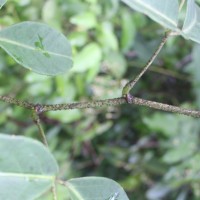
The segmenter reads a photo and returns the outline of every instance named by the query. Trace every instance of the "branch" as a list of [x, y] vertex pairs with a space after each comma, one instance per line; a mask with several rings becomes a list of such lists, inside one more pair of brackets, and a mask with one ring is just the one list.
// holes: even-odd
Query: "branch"
[[53, 104], [49, 105], [35, 104], [25, 101], [18, 100], [14, 98], [6, 96], [0, 96], [0, 100], [15, 105], [31, 110], [35, 110], [38, 114], [39, 113], [50, 111], [66, 110], [75, 109], [79, 109], [94, 108], [106, 106], [115, 106], [125, 104], [132, 104], [149, 107], [152, 108], [159, 110], [181, 114], [189, 116], [194, 117], [200, 118], [200, 111], [186, 109], [174, 106], [153, 101], [146, 100], [129, 95], [129, 97], [128, 102], [126, 98], [127, 97], [112, 98], [114, 99], [99, 100], [87, 102], [68, 103], [64, 104]]
[[173, 32], [170, 31], [166, 32], [166, 33], [157, 49], [155, 51], [151, 58], [149, 59], [144, 68], [140, 73], [135, 79], [129, 81], [124, 87], [122, 93], [123, 96], [126, 96], [138, 81], [142, 76], [148, 69], [151, 65], [163, 47], [167, 40], [172, 34], [172, 33]]

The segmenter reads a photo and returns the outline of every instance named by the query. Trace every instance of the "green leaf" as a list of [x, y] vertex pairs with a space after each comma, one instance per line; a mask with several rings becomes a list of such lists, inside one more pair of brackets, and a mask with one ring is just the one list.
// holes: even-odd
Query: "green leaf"
[[187, 3], [187, 7], [186, 16], [182, 30], [182, 35], [187, 38], [192, 40], [198, 43], [200, 43], [200, 36], [199, 31], [200, 33], [200, 8], [196, 5], [194, 0], [188, 0]]
[[[171, 143], [170, 141], [169, 149], [164, 155], [162, 159], [163, 159], [163, 161], [169, 164], [175, 163], [190, 157], [197, 151], [198, 147], [198, 121], [193, 120], [195, 119], [191, 119], [189, 120], [185, 119], [182, 123], [179, 123], [179, 130], [173, 138], [171, 138]], [[184, 150], [188, 149], [187, 150], [187, 151]]]
[[164, 134], [164, 135], [168, 137], [172, 137], [172, 136], [177, 134], [179, 130], [179, 126], [180, 118], [182, 118], [182, 116], [178, 116], [178, 117], [172, 114], [158, 113], [157, 113], [149, 117], [144, 117], [143, 120], [144, 124], [148, 126], [151, 130], [160, 132]]
[[1, 134], [0, 137], [0, 199], [9, 200], [30, 200], [34, 199], [39, 196], [50, 188], [53, 182], [58, 171], [58, 167], [56, 161], [48, 150], [44, 145], [37, 141], [20, 136], [12, 136]]
[[0, 46], [17, 62], [23, 66], [37, 73], [41, 74], [50, 75], [54, 75], [61, 74], [68, 71], [72, 67], [71, 48], [69, 43], [66, 38], [62, 34], [58, 32], [46, 25], [41, 23], [33, 22], [24, 22], [9, 27], [0, 31]]
[[132, 8], [147, 15], [148, 16], [152, 19], [160, 24], [165, 27], [173, 30], [177, 30], [178, 16], [178, 1], [176, 0], [164, 0], [160, 1], [156, 0], [121, 0], [125, 3]]
[[73, 67], [72, 71], [77, 72], [83, 72], [89, 69], [94, 67], [98, 67], [99, 68], [100, 61], [102, 56], [102, 54], [100, 46], [96, 43], [91, 43], [87, 45], [75, 56], [74, 61], [74, 69]]
[[2, 7], [6, 2], [6, 0], [0, 0], [0, 10]]
[[[64, 186], [59, 184], [56, 184], [57, 199], [60, 200], [70, 200], [70, 198], [68, 192]], [[36, 199], [39, 200], [53, 200], [52, 197], [52, 191], [50, 190], [51, 191], [47, 192], [43, 195]]]
[[128, 200], [128, 198], [122, 187], [119, 184], [112, 180], [107, 178], [99, 177], [85, 177], [83, 178], [78, 178], [69, 180], [67, 183], [68, 188], [71, 199], [76, 200], [124, 200]]
[[98, 40], [101, 44], [101, 45], [103, 48], [108, 50], [109, 51], [111, 50], [109, 49], [116, 51], [119, 49], [118, 44], [118, 40], [116, 34], [115, 35], [113, 24], [110, 22], [106, 21], [101, 24], [100, 24], [99, 28], [100, 30], [98, 36], [97, 34]]
[[[61, 30], [61, 13], [58, 8], [57, 2], [53, 0], [49, 0], [45, 1], [45, 2], [43, 6], [42, 13], [42, 18], [44, 22], [59, 30]], [[52, 12], [49, 12], [50, 11]]]
[[116, 51], [110, 51], [107, 55], [105, 59], [104, 63], [106, 66], [106, 67], [113, 76], [118, 79], [121, 79], [125, 73], [127, 68], [127, 64], [125, 59], [122, 54]]
[[136, 30], [135, 23], [134, 25], [133, 20], [131, 14], [125, 10], [122, 10], [121, 17], [122, 30], [121, 43], [121, 47], [124, 52], [128, 51], [133, 44], [134, 40], [135, 40]]
[[165, 197], [166, 197], [166, 196], [171, 190], [169, 186], [160, 184], [156, 184], [158, 185], [154, 185], [150, 190], [149, 189], [146, 195], [149, 200], [161, 199]]
[[88, 33], [85, 31], [82, 31], [78, 32], [72, 32], [71, 35], [70, 33], [68, 37], [72, 46], [76, 46], [80, 47], [84, 46], [87, 42]]
[[96, 16], [94, 12], [83, 12], [83, 13], [76, 15], [72, 17], [71, 17], [70, 21], [71, 23], [76, 25], [80, 27], [80, 28], [87, 29], [94, 28], [97, 24]]
[[189, 65], [188, 67], [187, 65], [186, 71], [190, 73], [192, 76], [191, 80], [192, 82], [193, 88], [192, 86], [195, 96], [196, 96], [195, 100], [196, 98], [196, 105], [197, 105], [199, 109], [200, 107], [200, 75], [199, 77], [200, 72], [199, 61], [200, 49], [200, 45], [195, 45], [192, 52], [192, 61]]

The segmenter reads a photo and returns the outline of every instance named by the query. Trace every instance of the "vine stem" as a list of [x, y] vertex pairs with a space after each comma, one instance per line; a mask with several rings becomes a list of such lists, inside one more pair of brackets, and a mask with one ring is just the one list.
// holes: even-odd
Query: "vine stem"
[[39, 131], [39, 133], [42, 139], [42, 141], [48, 149], [48, 143], [43, 129], [40, 121], [39, 115], [34, 109], [34, 111], [32, 115], [33, 120], [37, 127]]
[[129, 94], [130, 91], [143, 75], [146, 72], [153, 62], [158, 55], [161, 50], [169, 37], [170, 37], [172, 33], [173, 32], [169, 31], [167, 32], [166, 32], [164, 37], [163, 37], [161, 42], [157, 49], [155, 51], [151, 58], [149, 59], [144, 68], [140, 73], [135, 79], [131, 80], [124, 86], [122, 91], [122, 95], [125, 96], [128, 94]]
[[187, 109], [170, 105], [157, 102], [153, 101], [151, 101], [139, 98], [129, 95], [130, 97], [128, 103], [126, 98], [124, 97], [115, 98], [111, 99], [100, 100], [85, 102], [70, 103], [62, 104], [52, 104], [46, 105], [38, 104], [34, 104], [26, 101], [22, 101], [8, 96], [0, 96], [0, 100], [12, 104], [28, 109], [33, 110], [37, 109], [36, 110], [40, 112], [55, 111], [62, 110], [79, 109], [94, 108], [106, 106], [115, 106], [130, 103], [128, 104], [133, 104], [153, 108], [159, 110], [181, 114], [193, 117], [200, 118], [200, 111]]
[[[41, 107], [37, 104], [36, 106], [35, 104], [34, 110], [32, 116], [33, 120], [37, 127], [40, 135], [42, 139], [42, 141], [47, 148], [49, 148], [48, 144], [43, 128], [41, 123], [39, 114], [41, 113]], [[51, 189], [53, 196], [53, 200], [57, 200], [57, 196], [56, 189], [55, 180], [52, 185]]]
[[58, 200], [57, 195], [56, 189], [55, 180], [51, 188], [51, 190], [53, 195], [53, 199], [56, 200]]

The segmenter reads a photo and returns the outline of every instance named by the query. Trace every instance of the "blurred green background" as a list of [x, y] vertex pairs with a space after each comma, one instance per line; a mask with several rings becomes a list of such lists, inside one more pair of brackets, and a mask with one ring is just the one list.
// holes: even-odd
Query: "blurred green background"
[[[147, 108], [133, 105], [126, 105], [117, 107], [53, 112], [43, 113], [41, 117], [50, 148], [60, 165], [60, 177], [66, 180], [71, 178], [87, 176], [103, 176], [113, 179], [123, 186], [131, 200], [141, 200], [148, 199], [153, 200], [162, 199], [173, 200], [200, 199], [200, 142], [199, 138], [200, 124], [198, 119], [179, 115], [161, 112]], [[160, 26], [145, 16], [132, 10], [117, 0], [48, 0], [44, 1], [36, 0], [9, 0], [0, 12], [0, 30], [13, 24], [28, 20], [46, 23], [65, 34], [73, 47], [74, 67], [70, 72], [56, 77], [41, 76], [26, 70], [20, 66], [2, 50], [0, 50], [0, 95], [9, 95], [36, 103], [53, 104], [119, 97], [123, 87], [128, 80], [136, 77], [159, 43], [165, 30]], [[150, 69], [137, 84], [132, 91], [133, 95], [142, 98], [194, 109], [200, 108], [200, 70], [199, 63], [200, 47], [194, 43], [177, 36], [169, 40]], [[1, 102], [0, 107], [0, 132], [10, 134], [23, 135], [39, 139], [38, 131], [32, 120], [30, 111]], [[64, 193], [60, 192], [60, 199], [65, 199]], [[47, 196], [40, 199], [52, 199]]]

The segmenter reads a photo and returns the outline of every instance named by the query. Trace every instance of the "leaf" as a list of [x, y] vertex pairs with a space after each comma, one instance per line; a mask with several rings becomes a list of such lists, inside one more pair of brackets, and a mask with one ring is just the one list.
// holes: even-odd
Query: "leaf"
[[[171, 141], [169, 145], [169, 148], [164, 155], [162, 159], [164, 162], [170, 164], [175, 163], [190, 157], [195, 153], [198, 148], [198, 122], [194, 122], [196, 121], [193, 119], [189, 120], [186, 120], [179, 124], [179, 130], [174, 137], [175, 138], [171, 138]], [[188, 149], [187, 150], [187, 151], [184, 150]]]
[[118, 40], [116, 34], [115, 35], [113, 24], [110, 22], [106, 21], [102, 23], [99, 28], [100, 28], [99, 34], [97, 35], [98, 39], [98, 40], [101, 44], [102, 47], [108, 51], [113, 50], [113, 51], [117, 51], [119, 49], [118, 44]]
[[0, 137], [0, 199], [9, 200], [30, 200], [34, 199], [39, 196], [50, 188], [53, 182], [58, 171], [58, 167], [56, 162], [51, 154], [45, 146], [39, 142], [25, 137], [19, 136], [12, 136], [1, 134]]
[[[61, 13], [58, 8], [58, 3], [54, 0], [46, 0], [44, 4], [42, 10], [42, 18], [44, 22], [59, 30], [61, 30]], [[50, 11], [52, 12], [49, 12]]]
[[132, 8], [147, 15], [148, 16], [152, 19], [160, 24], [165, 27], [173, 30], [177, 30], [178, 16], [178, 1], [176, 0], [164, 0], [160, 1], [156, 0], [121, 0], [125, 3]]
[[166, 197], [166, 195], [172, 190], [168, 187], [170, 186], [160, 184], [156, 184], [158, 185], [154, 185], [149, 191], [148, 189], [147, 195], [146, 195], [149, 200], [161, 199], [165, 197]]
[[190, 73], [192, 76], [191, 80], [192, 82], [193, 88], [192, 86], [196, 99], [195, 97], [196, 101], [196, 105], [197, 105], [199, 109], [200, 107], [200, 75], [199, 77], [200, 72], [199, 61], [200, 49], [200, 45], [195, 45], [193, 49], [192, 56], [192, 62], [187, 66], [186, 71]]
[[172, 137], [172, 136], [177, 134], [179, 130], [179, 124], [182, 117], [183, 116], [178, 116], [178, 117], [172, 114], [161, 113], [157, 113], [149, 117], [144, 117], [143, 119], [143, 123], [148, 126], [148, 127], [150, 130], [160, 132], [164, 134], [164, 135], [168, 137]]
[[86, 71], [91, 68], [95, 67], [99, 68], [100, 61], [102, 56], [102, 54], [100, 46], [96, 43], [91, 43], [87, 45], [75, 56], [74, 69], [73, 67], [72, 71], [77, 72], [82, 72]]
[[68, 187], [69, 193], [71, 197], [71, 199], [76, 200], [100, 200], [98, 199], [105, 200], [128, 200], [128, 198], [122, 187], [117, 183], [114, 181], [110, 179], [101, 177], [85, 177], [83, 178], [78, 178], [69, 180], [66, 184]]
[[[66, 187], [62, 185], [58, 184], [56, 184], [56, 189], [58, 200], [70, 200], [70, 198], [67, 189], [66, 191]], [[43, 195], [36, 199], [39, 200], [53, 200], [52, 197], [52, 191], [50, 190], [51, 191], [47, 192]]]
[[69, 43], [66, 38], [62, 34], [58, 32], [46, 25], [41, 23], [33, 22], [24, 22], [9, 27], [0, 31], [0, 46], [17, 62], [23, 66], [37, 73], [41, 74], [50, 75], [54, 75], [61, 74], [68, 71], [72, 67], [71, 48]]
[[80, 27], [80, 29], [86, 30], [89, 29], [93, 28], [98, 24], [96, 18], [96, 16], [94, 12], [85, 12], [81, 13], [72, 17], [71, 17], [70, 21], [71, 23], [76, 25]]
[[105, 59], [104, 64], [105, 64], [107, 68], [114, 77], [118, 79], [121, 79], [125, 73], [127, 68], [127, 64], [125, 59], [124, 58], [122, 54], [116, 51], [110, 51], [107, 55]]
[[0, 0], [0, 10], [6, 2], [6, 0]]
[[187, 8], [186, 15], [184, 23], [182, 30], [182, 35], [187, 38], [192, 40], [198, 43], [200, 43], [200, 33], [199, 35], [200, 29], [200, 10], [199, 6], [196, 5], [194, 0], [188, 0], [187, 3]]
[[133, 20], [131, 14], [126, 10], [122, 10], [121, 17], [122, 30], [121, 41], [121, 47], [123, 51], [123, 52], [127, 52], [131, 47], [132, 46], [135, 39], [136, 31], [135, 23], [133, 23]]
[[80, 47], [85, 45], [87, 43], [88, 35], [86, 31], [81, 31], [79, 32], [73, 32], [68, 36], [71, 44], [72, 46], [76, 46]]

